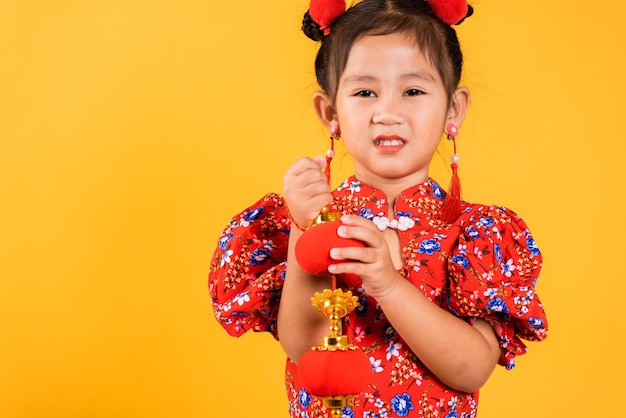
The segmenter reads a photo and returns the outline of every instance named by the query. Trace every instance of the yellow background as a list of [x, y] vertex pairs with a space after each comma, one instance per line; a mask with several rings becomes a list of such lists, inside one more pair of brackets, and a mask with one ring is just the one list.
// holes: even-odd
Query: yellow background
[[[282, 377], [284, 354], [268, 334], [230, 338], [213, 319], [206, 283], [210, 257], [226, 220], [269, 191], [281, 191], [282, 174], [297, 157], [324, 153], [327, 138], [311, 112], [310, 97], [315, 88], [312, 65], [316, 45], [298, 31], [307, 0], [285, 0], [228, 2], [183, 0], [0, 0], [0, 418], [190, 418], [287, 417]], [[480, 417], [626, 417], [625, 351], [624, 198], [626, 33], [623, 28], [626, 3], [618, 2], [475, 0], [476, 14], [458, 29], [466, 56], [466, 82], [475, 100], [459, 140], [465, 199], [510, 206], [528, 222], [546, 259], [538, 289], [549, 315], [551, 331], [547, 342], [533, 345], [512, 373], [498, 369], [481, 394]], [[433, 176], [447, 185], [449, 149], [444, 147], [434, 162]], [[334, 168], [335, 181], [349, 173], [350, 163], [343, 157]]]

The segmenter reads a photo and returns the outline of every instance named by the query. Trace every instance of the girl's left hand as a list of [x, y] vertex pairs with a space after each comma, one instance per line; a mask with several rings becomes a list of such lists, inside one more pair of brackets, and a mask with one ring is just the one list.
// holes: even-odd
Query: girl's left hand
[[331, 258], [339, 262], [328, 267], [330, 274], [354, 274], [360, 276], [367, 293], [375, 298], [387, 292], [401, 276], [394, 267], [387, 242], [374, 223], [367, 219], [353, 215], [344, 215], [340, 218], [343, 225], [338, 228], [337, 232], [340, 237], [358, 239], [366, 244], [365, 248], [357, 247], [333, 248], [330, 253]]

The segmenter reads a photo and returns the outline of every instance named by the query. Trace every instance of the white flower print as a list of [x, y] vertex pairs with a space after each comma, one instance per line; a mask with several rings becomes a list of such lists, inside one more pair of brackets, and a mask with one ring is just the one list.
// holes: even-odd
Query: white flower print
[[511, 277], [512, 273], [515, 269], [516, 268], [513, 264], [514, 260], [512, 259], [508, 259], [508, 260], [505, 264], [501, 264], [502, 272], [506, 277]]
[[225, 264], [231, 262], [230, 256], [233, 254], [233, 250], [228, 250], [224, 252], [221, 260], [220, 267], [224, 267]]
[[399, 355], [399, 349], [402, 348], [402, 344], [398, 343], [393, 344], [393, 341], [390, 342], [386, 352], [386, 358], [388, 361], [391, 360], [392, 356], [398, 357]]
[[377, 373], [379, 373], [383, 371], [385, 369], [381, 366], [382, 360], [380, 359], [376, 360], [373, 356], [370, 356], [369, 358], [372, 368], [373, 371]]
[[233, 298], [233, 302], [236, 302], [239, 306], [243, 306], [243, 304], [250, 301], [250, 297], [246, 291], [245, 293], [241, 293], [237, 295]]

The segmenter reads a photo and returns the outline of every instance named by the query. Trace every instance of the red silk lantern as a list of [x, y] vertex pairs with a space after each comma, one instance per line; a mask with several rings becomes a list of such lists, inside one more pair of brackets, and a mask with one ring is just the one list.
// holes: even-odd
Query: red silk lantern
[[324, 337], [322, 346], [315, 346], [301, 358], [298, 367], [298, 375], [304, 387], [315, 396], [323, 398], [324, 405], [330, 409], [331, 417], [338, 418], [342, 416], [342, 408], [347, 407], [351, 398], [366, 390], [371, 380], [372, 369], [369, 360], [363, 351], [357, 347], [348, 343], [347, 336], [341, 335], [341, 319], [352, 311], [358, 304], [358, 299], [349, 291], [325, 289], [322, 293], [316, 293], [312, 300], [313, 306], [329, 318], [331, 324], [329, 328], [330, 336]]
[[355, 247], [365, 247], [365, 244], [361, 241], [353, 239], [338, 237], [337, 230], [342, 223], [339, 219], [341, 214], [334, 212], [329, 212], [325, 207], [314, 224], [301, 235], [296, 243], [295, 252], [296, 259], [303, 270], [313, 275], [328, 275], [328, 265], [338, 262], [330, 257], [330, 251], [332, 248]]
[[372, 371], [370, 363], [364, 352], [360, 349], [337, 350], [333, 351], [324, 349], [320, 350], [310, 350], [301, 358], [298, 368], [298, 374], [303, 385], [311, 394], [321, 397], [355, 396], [367, 389], [371, 376]]

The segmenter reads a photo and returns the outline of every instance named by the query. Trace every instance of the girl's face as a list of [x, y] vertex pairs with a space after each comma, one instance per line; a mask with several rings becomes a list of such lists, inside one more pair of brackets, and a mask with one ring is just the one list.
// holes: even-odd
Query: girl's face
[[345, 146], [355, 160], [355, 173], [359, 179], [375, 186], [381, 184], [406, 184], [405, 188], [427, 180], [429, 164], [441, 139], [449, 112], [448, 97], [439, 73], [424, 56], [417, 45], [404, 34], [397, 33], [381, 36], [365, 36], [353, 44], [345, 69], [339, 81], [335, 105], [335, 109]]

